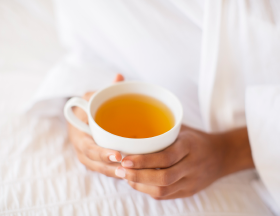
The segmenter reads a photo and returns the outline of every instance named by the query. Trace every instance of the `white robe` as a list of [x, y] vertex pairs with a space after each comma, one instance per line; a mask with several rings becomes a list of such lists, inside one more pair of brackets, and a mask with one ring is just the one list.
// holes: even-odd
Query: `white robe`
[[[91, 91], [110, 84], [116, 73], [121, 73], [129, 80], [139, 80], [158, 84], [167, 88], [177, 95], [184, 107], [184, 116], [183, 123], [207, 132], [213, 132], [224, 131], [244, 126], [248, 127], [250, 142], [256, 167], [261, 179], [272, 198], [270, 203], [274, 211], [280, 213], [280, 56], [280, 5], [278, 0], [218, 0], [212, 1], [156, 0], [134, 1], [116, 0], [61, 0], [55, 2], [57, 17], [59, 21], [58, 28], [62, 43], [69, 49], [69, 54], [52, 70], [29, 107], [29, 112], [50, 116], [62, 115], [62, 108], [67, 98], [76, 95], [80, 96], [86, 92]], [[254, 183], [259, 192], [265, 194], [265, 190], [261, 183]]]

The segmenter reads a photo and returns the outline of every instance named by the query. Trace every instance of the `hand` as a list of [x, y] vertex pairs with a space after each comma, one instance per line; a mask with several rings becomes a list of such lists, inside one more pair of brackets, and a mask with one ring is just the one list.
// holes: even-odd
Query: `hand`
[[244, 169], [254, 167], [246, 128], [239, 130], [222, 134], [208, 134], [183, 126], [176, 142], [161, 152], [143, 155], [131, 155], [124, 158], [120, 166], [116, 170], [116, 176], [127, 179], [129, 184], [135, 189], [148, 194], [157, 199], [171, 199], [190, 196], [203, 189], [222, 176]]
[[[120, 162], [122, 158], [121, 154], [117, 151], [103, 148], [97, 145], [96, 144], [91, 136], [79, 130], [70, 124], [68, 122], [68, 130], [69, 138], [75, 149], [78, 157], [79, 161], [83, 164], [89, 169], [93, 171], [96, 171], [110, 177], [115, 177], [115, 168], [120, 165], [115, 162]], [[73, 111], [76, 116], [84, 122], [88, 124], [88, 118], [86, 113], [81, 109], [77, 107], [73, 107]], [[82, 98], [88, 101], [94, 92], [88, 92]], [[124, 79], [122, 75], [118, 74], [115, 79], [115, 82], [123, 81]]]

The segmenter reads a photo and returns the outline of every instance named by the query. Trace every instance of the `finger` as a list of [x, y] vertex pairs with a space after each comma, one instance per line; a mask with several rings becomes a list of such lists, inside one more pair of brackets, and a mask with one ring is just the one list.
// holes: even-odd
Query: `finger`
[[[91, 92], [87, 92], [83, 95], [83, 99], [87, 100], [88, 102], [91, 97], [95, 92], [96, 91], [89, 91]], [[124, 81], [124, 78], [122, 74], [117, 74], [113, 82], [119, 82]]]
[[152, 196], [154, 199], [159, 200], [167, 200], [172, 199], [183, 198], [192, 196], [198, 192], [187, 191], [189, 190], [185, 191], [187, 190], [180, 190], [172, 194], [166, 196], [160, 197], [156, 197]]
[[130, 155], [125, 157], [122, 161], [122, 166], [128, 168], [144, 169], [151, 168], [167, 168], [172, 166], [175, 164], [183, 158], [188, 154], [190, 150], [190, 146], [186, 139], [182, 140], [180, 136], [179, 136], [175, 143], [170, 146], [164, 150], [160, 152], [150, 154], [142, 155]]
[[89, 101], [91, 97], [95, 92], [93, 91], [89, 92], [86, 92], [83, 97], [83, 99]]
[[113, 163], [111, 164], [106, 164], [102, 162], [97, 161], [93, 161], [83, 155], [78, 153], [78, 158], [81, 163], [85, 165], [87, 169], [98, 172], [105, 175], [109, 177], [114, 177], [118, 178], [119, 177], [115, 175], [115, 170], [118, 165]]
[[[73, 113], [82, 121], [88, 124], [88, 117], [85, 111], [82, 109], [78, 107], [72, 107]], [[88, 92], [84, 94], [83, 99], [84, 99], [88, 101], [95, 92]]]
[[187, 179], [183, 178], [182, 179], [175, 183], [169, 186], [165, 186], [161, 187], [162, 186], [153, 186], [140, 183], [136, 183], [131, 181], [128, 181], [128, 184], [134, 189], [144, 193], [148, 194], [153, 197], [160, 198], [166, 197], [171, 195], [182, 189], [183, 189], [187, 186], [186, 183]]
[[193, 171], [190, 167], [190, 163], [186, 162], [187, 158], [188, 157], [186, 157], [176, 165], [166, 169], [126, 169], [121, 166], [118, 167], [115, 172], [117, 176], [127, 179], [129, 181], [157, 186], [167, 186], [172, 184], [176, 182]]
[[96, 161], [100, 161], [105, 163], [120, 162], [122, 158], [120, 152], [113, 150], [104, 148], [97, 145], [92, 138], [87, 136], [83, 136], [83, 138], [78, 141], [77, 146], [77, 151], [78, 151], [83, 154], [91, 160]]
[[122, 74], [117, 74], [115, 78], [114, 82], [117, 82], [124, 81], [124, 78]]
[[[83, 122], [87, 124], [88, 124], [88, 117], [85, 111], [82, 109], [78, 107], [72, 107], [73, 112], [78, 118], [79, 119]], [[74, 127], [73, 125], [68, 122], [70, 125], [70, 126]]]

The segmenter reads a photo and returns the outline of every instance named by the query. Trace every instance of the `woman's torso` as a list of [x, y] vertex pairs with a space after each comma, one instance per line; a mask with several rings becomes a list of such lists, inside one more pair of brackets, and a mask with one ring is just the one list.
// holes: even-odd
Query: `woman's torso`
[[[201, 112], [201, 99], [198, 95], [198, 90], [206, 95], [207, 91], [211, 91], [209, 102], [210, 114], [214, 122], [213, 131], [222, 130], [245, 125], [245, 90], [247, 86], [264, 83], [279, 83], [280, 76], [273, 71], [266, 71], [267, 80], [264, 80], [264, 69], [256, 68], [258, 64], [264, 65], [268, 63], [261, 53], [264, 47], [258, 47], [258, 43], [249, 39], [261, 39], [254, 25], [256, 17], [247, 7], [242, 0], [221, 2], [218, 33], [219, 41], [215, 47], [208, 44], [203, 44], [203, 34], [206, 30], [212, 36], [211, 29], [204, 30], [208, 22], [212, 25], [211, 20], [202, 21], [205, 13], [211, 13], [211, 5], [204, 8], [204, 1], [162, 0], [129, 1], [121, 0], [110, 0], [106, 1], [94, 0], [67, 0], [59, 2], [57, 7], [64, 18], [60, 19], [62, 28], [62, 37], [68, 46], [78, 46], [86, 56], [95, 53], [128, 79], [135, 79], [158, 84], [167, 88], [179, 97], [184, 107], [184, 118], [183, 123], [204, 130], [205, 126]], [[207, 78], [200, 74], [200, 65], [203, 53], [207, 46], [214, 50], [218, 50], [216, 70], [213, 74], [214, 89], [205, 90], [201, 84], [208, 82]], [[205, 67], [203, 73], [208, 73]], [[251, 49], [256, 45], [255, 50]], [[270, 50], [266, 50], [268, 55]]]

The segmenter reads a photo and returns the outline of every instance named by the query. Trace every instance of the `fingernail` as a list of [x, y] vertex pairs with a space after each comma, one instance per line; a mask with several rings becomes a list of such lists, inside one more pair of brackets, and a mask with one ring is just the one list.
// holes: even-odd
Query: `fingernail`
[[133, 167], [133, 165], [134, 165], [132, 161], [128, 160], [124, 160], [123, 162], [122, 160], [122, 166], [125, 167]]
[[122, 168], [117, 168], [115, 171], [115, 175], [121, 178], [124, 178], [126, 174], [126, 170]]
[[118, 162], [115, 156], [116, 155], [110, 155], [109, 158], [110, 161], [114, 162]]

